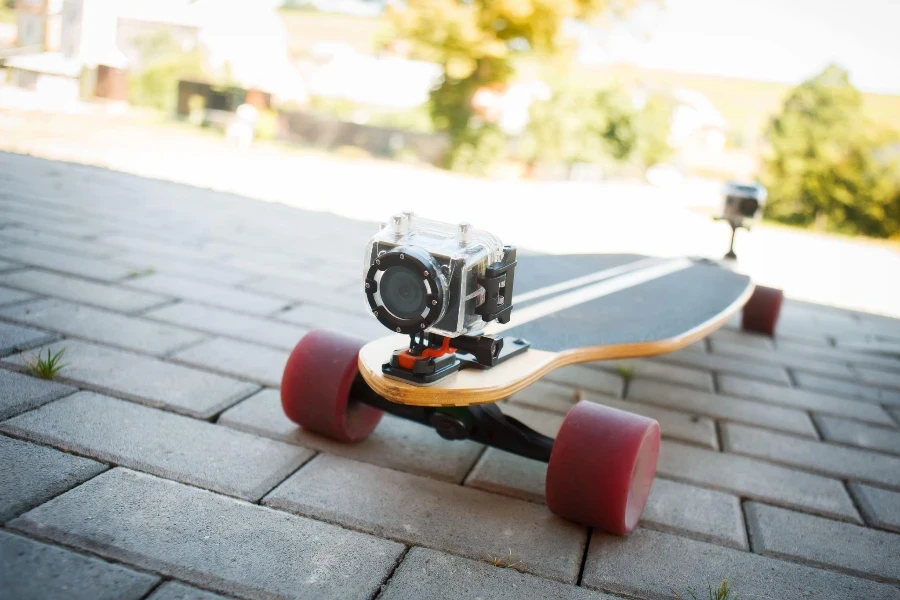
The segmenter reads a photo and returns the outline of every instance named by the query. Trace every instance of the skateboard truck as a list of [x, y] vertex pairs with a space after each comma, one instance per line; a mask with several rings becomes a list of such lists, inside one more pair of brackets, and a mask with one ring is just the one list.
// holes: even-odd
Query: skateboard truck
[[362, 379], [358, 377], [351, 389], [351, 396], [358, 401], [401, 418], [417, 422], [433, 428], [442, 438], [450, 440], [470, 440], [539, 461], [549, 462], [554, 439], [533, 430], [513, 417], [504, 414], [494, 403], [455, 407], [429, 407], [399, 404], [386, 400], [368, 387]]

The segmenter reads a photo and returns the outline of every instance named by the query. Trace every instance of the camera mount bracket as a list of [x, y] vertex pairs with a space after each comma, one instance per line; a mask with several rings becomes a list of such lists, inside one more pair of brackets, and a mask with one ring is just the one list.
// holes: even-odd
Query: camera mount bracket
[[429, 385], [464, 368], [475, 368], [488, 369], [526, 351], [531, 346], [525, 339], [512, 337], [496, 338], [487, 335], [463, 336], [452, 338], [431, 333], [411, 336], [410, 348], [394, 351], [389, 362], [382, 364], [382, 370], [385, 375], [420, 385]]

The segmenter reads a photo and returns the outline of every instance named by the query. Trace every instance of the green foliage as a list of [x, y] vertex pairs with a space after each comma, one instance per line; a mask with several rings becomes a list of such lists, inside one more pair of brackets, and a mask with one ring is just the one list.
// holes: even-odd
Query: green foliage
[[168, 33], [157, 33], [140, 40], [136, 44], [145, 63], [139, 72], [132, 73], [129, 83], [129, 99], [132, 104], [171, 111], [176, 104], [178, 83], [179, 79], [206, 78], [205, 58], [198, 48], [186, 53], [175, 39]]
[[62, 357], [66, 350], [65, 346], [55, 353], [51, 354], [51, 349], [47, 349], [46, 357], [42, 356], [40, 350], [35, 358], [29, 359], [25, 359], [25, 363], [31, 374], [43, 379], [54, 379], [68, 364], [62, 362]]
[[770, 124], [767, 135], [772, 151], [764, 166], [763, 181], [770, 190], [765, 217], [790, 224], [843, 233], [887, 237], [900, 237], [900, 139], [893, 133], [873, 132], [863, 117], [861, 94], [850, 84], [847, 72], [833, 65], [794, 89], [785, 101], [782, 111]]
[[649, 97], [644, 107], [637, 115], [636, 122], [637, 138], [636, 151], [640, 164], [646, 168], [664, 162], [670, 158], [674, 152], [668, 141], [671, 128], [673, 109], [671, 101], [662, 95], [654, 94]]
[[617, 88], [594, 90], [579, 88], [561, 88], [548, 101], [536, 102], [531, 108], [531, 119], [522, 140], [522, 152], [527, 161], [571, 165], [578, 163], [602, 163], [611, 160], [622, 162], [635, 162], [646, 167], [665, 160], [672, 151], [667, 142], [671, 113], [669, 105], [665, 98], [652, 96], [641, 110], [635, 109], [627, 95]]
[[411, 0], [391, 5], [390, 15], [397, 34], [412, 41], [416, 57], [440, 64], [444, 70], [443, 81], [431, 92], [430, 109], [435, 127], [450, 134], [451, 147], [447, 160], [451, 167], [479, 166], [478, 161], [495, 159], [504, 153], [497, 146], [500, 139], [492, 126], [477, 127], [479, 117], [472, 101], [476, 93], [483, 88], [500, 89], [511, 80], [514, 71], [513, 62], [516, 56], [526, 53], [549, 55], [560, 53], [567, 48], [562, 35], [563, 24], [570, 19], [589, 20], [603, 14], [621, 15], [642, 0], [480, 0]]

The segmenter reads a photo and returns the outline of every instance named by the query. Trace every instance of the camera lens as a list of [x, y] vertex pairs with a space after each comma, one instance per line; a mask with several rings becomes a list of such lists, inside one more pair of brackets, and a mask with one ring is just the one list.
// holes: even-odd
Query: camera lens
[[381, 298], [385, 308], [396, 317], [402, 319], [413, 319], [422, 315], [426, 307], [426, 297], [427, 293], [422, 276], [408, 267], [395, 266], [385, 270], [380, 283]]
[[759, 207], [759, 203], [756, 199], [750, 198], [745, 198], [741, 200], [739, 211], [741, 215], [748, 217], [753, 217], [758, 209]]

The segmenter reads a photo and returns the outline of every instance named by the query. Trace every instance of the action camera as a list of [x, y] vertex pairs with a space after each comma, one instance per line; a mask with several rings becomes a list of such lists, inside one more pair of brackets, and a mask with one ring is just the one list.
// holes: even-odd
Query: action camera
[[413, 335], [427, 333], [453, 338], [479, 332], [486, 323], [495, 319], [503, 323], [509, 320], [516, 248], [503, 245], [498, 237], [464, 223], [455, 225], [419, 218], [409, 211], [393, 216], [368, 243], [365, 252], [365, 293], [370, 311], [385, 327], [398, 333]]
[[725, 185], [724, 193], [725, 203], [722, 218], [737, 227], [745, 226], [743, 222], [755, 219], [759, 213], [764, 207], [767, 195], [767, 191], [764, 186], [757, 184], [746, 185], [730, 182]]

